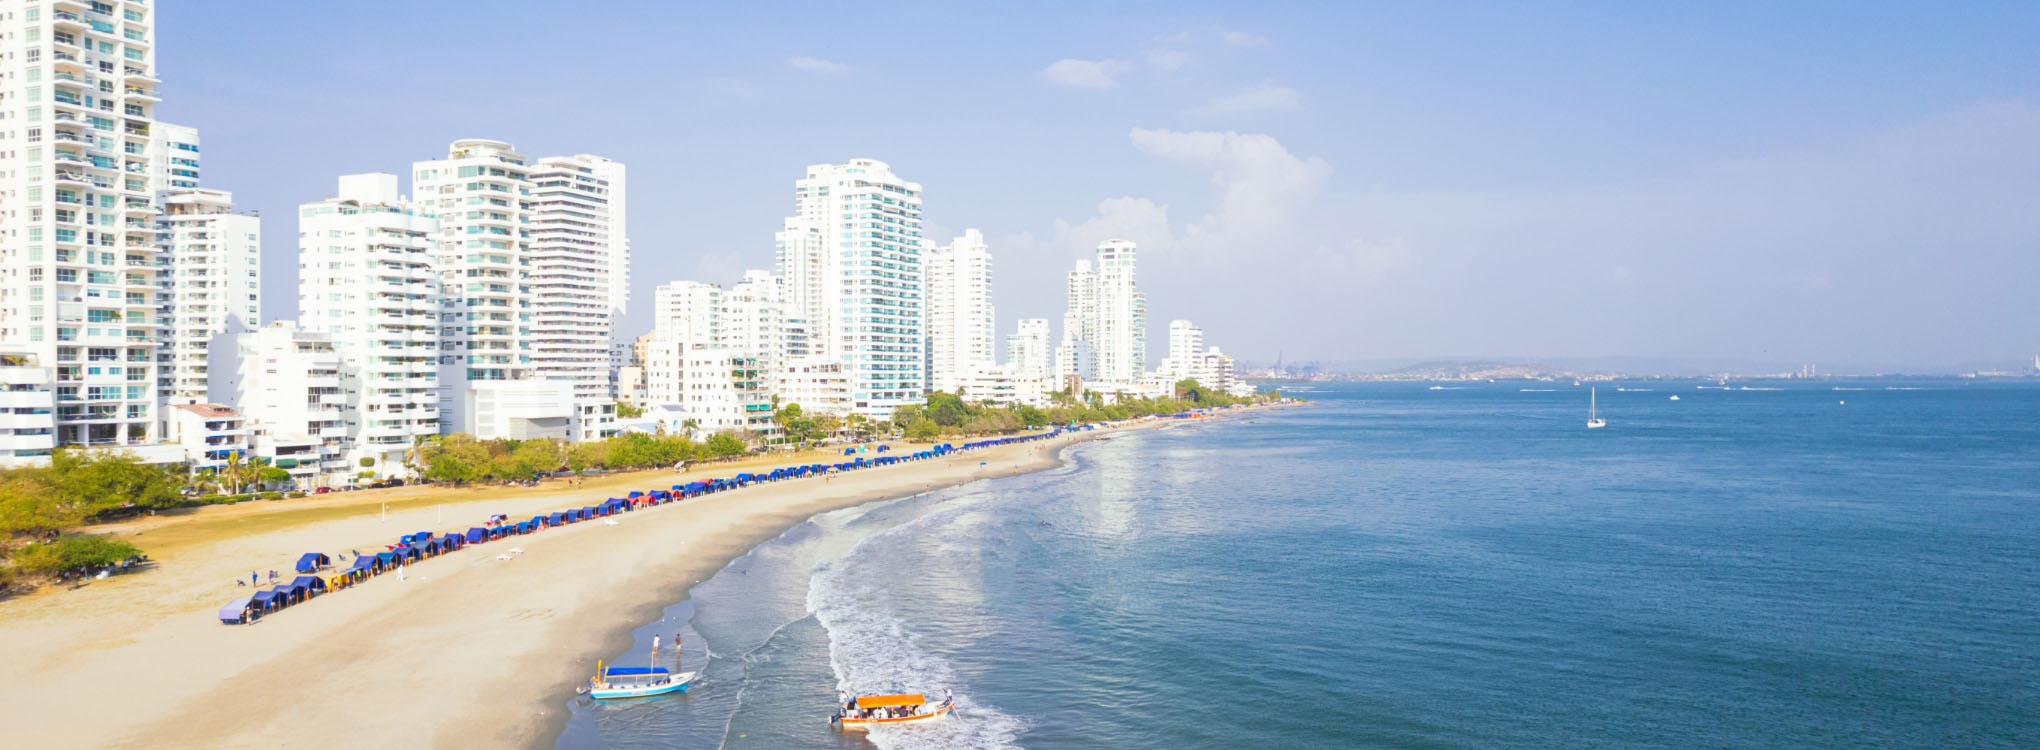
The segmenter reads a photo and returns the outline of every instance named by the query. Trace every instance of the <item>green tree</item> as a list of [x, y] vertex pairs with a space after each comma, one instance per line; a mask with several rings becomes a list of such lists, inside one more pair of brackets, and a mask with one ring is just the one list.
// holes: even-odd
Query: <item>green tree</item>
[[939, 425], [949, 427], [961, 427], [974, 415], [972, 409], [958, 395], [937, 391], [929, 394], [927, 401], [926, 415]]
[[907, 404], [896, 407], [893, 412], [891, 422], [896, 425], [906, 425], [924, 417], [926, 411], [923, 406], [915, 404]]
[[642, 407], [636, 406], [624, 401], [617, 401], [615, 406], [616, 416], [620, 419], [633, 419], [643, 416], [644, 410]]
[[941, 426], [933, 420], [923, 416], [909, 424], [906, 429], [906, 436], [911, 439], [920, 440], [927, 440], [939, 436], [941, 432]]
[[512, 479], [525, 479], [542, 472], [549, 473], [560, 466], [560, 445], [551, 440], [527, 440], [518, 445], [509, 455], [509, 473], [501, 478]]
[[709, 455], [719, 458], [735, 456], [743, 454], [746, 450], [744, 442], [736, 436], [727, 432], [719, 432], [709, 437], [704, 446]]
[[494, 458], [487, 447], [470, 435], [456, 433], [421, 444], [425, 478], [434, 481], [444, 481], [459, 484], [480, 479], [490, 474], [494, 470], [493, 463]]
[[274, 466], [262, 465], [257, 468], [258, 481], [267, 486], [271, 486], [283, 483], [292, 482], [293, 478], [288, 471]]
[[17, 469], [0, 478], [0, 533], [16, 533], [39, 534], [66, 529], [82, 523], [87, 514], [87, 508], [65, 502], [48, 480], [47, 472], [43, 469]]
[[1040, 409], [1032, 406], [1021, 405], [1014, 411], [1022, 424], [1029, 428], [1037, 428], [1044, 427], [1049, 424], [1049, 416]]

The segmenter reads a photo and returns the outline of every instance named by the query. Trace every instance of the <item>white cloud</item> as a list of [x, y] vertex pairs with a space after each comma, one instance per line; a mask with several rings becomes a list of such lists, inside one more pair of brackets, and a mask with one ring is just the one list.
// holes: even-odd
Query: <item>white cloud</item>
[[1194, 58], [1190, 53], [1178, 50], [1168, 49], [1155, 49], [1146, 53], [1144, 58], [1149, 67], [1159, 71], [1173, 71], [1183, 68]]
[[1252, 111], [1290, 110], [1300, 107], [1303, 97], [1301, 93], [1288, 87], [1269, 83], [1264, 83], [1240, 93], [1217, 98], [1201, 106], [1188, 110], [1189, 115], [1213, 115]]
[[1066, 58], [1051, 64], [1041, 72], [1051, 82], [1058, 85], [1082, 88], [1108, 89], [1116, 85], [1115, 76], [1127, 66], [1125, 62], [1113, 59], [1093, 60], [1070, 59]]
[[787, 62], [791, 67], [805, 71], [837, 75], [848, 73], [853, 69], [845, 64], [825, 59], [805, 56], [791, 57]]
[[1134, 128], [1129, 135], [1134, 147], [1150, 154], [1208, 171], [1218, 197], [1214, 210], [1186, 230], [1188, 235], [1210, 237], [1216, 250], [1231, 249], [1237, 240], [1264, 241], [1293, 231], [1290, 219], [1304, 212], [1323, 191], [1333, 169], [1320, 158], [1299, 159], [1269, 135], [1211, 131], [1183, 132]]
[[1244, 32], [1228, 30], [1221, 30], [1221, 37], [1225, 44], [1238, 47], [1258, 47], [1268, 44], [1269, 38]]

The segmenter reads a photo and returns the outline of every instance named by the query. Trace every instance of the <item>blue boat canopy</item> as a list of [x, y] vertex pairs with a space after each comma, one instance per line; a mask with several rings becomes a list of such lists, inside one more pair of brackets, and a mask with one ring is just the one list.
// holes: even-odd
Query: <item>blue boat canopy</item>
[[604, 677], [656, 676], [662, 676], [671, 674], [668, 669], [661, 667], [610, 667], [604, 670]]

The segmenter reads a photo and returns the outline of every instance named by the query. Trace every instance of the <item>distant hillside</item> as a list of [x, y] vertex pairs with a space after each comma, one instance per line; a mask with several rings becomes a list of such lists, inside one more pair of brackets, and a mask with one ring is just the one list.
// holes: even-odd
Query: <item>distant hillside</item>
[[1515, 363], [1492, 361], [1427, 361], [1384, 372], [1374, 373], [1357, 373], [1347, 376], [1354, 380], [1403, 381], [1505, 380], [1541, 379], [1546, 380], [1567, 380], [1584, 377], [1594, 377], [1596, 373], [1582, 373], [1535, 363]]

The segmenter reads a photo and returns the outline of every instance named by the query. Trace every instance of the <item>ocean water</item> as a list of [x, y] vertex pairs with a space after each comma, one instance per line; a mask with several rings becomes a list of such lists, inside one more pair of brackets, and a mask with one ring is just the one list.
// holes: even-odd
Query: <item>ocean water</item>
[[[1070, 447], [1068, 466], [819, 515], [730, 564], [648, 625], [619, 663], [642, 661], [652, 633], [685, 638], [687, 668], [707, 671], [687, 695], [606, 704], [575, 698], [559, 748], [1047, 748], [1676, 746], [1681, 747], [2040, 747], [2040, 384], [1898, 380], [1849, 383], [1774, 382], [1726, 392], [1685, 380], [1600, 386], [1604, 430], [1585, 430], [1586, 388], [1483, 383], [1432, 391], [1424, 383], [1318, 386], [1312, 407], [1173, 426]], [[826, 724], [838, 687], [856, 692], [953, 690], [962, 708], [938, 723], [841, 734]]]

